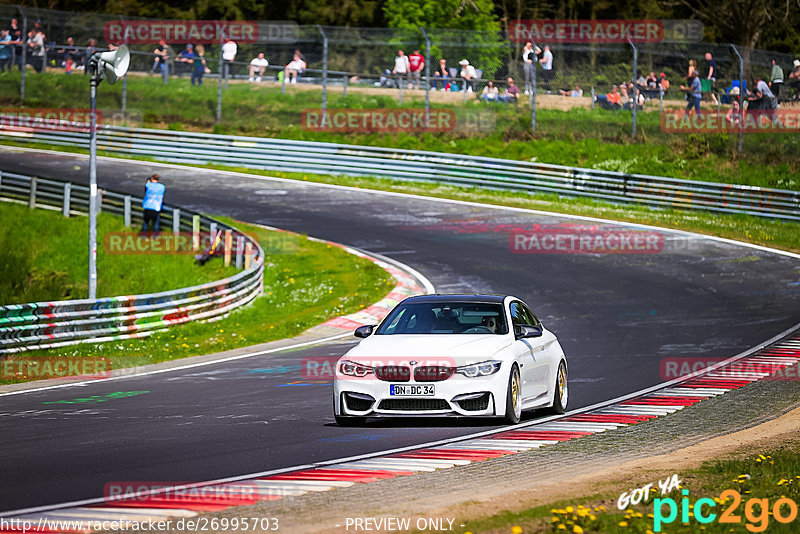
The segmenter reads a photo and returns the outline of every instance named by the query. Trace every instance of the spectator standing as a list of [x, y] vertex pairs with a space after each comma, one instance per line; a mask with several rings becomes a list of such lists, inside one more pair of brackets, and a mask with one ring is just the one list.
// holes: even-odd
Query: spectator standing
[[553, 55], [550, 49], [549, 45], [545, 45], [542, 57], [539, 61], [543, 69], [543, 86], [546, 90], [546, 94], [551, 94], [551, 87], [550, 83], [553, 78]]
[[27, 41], [28, 51], [30, 55], [29, 61], [37, 73], [42, 72], [44, 64], [46, 50], [45, 49], [44, 35], [40, 29], [34, 29], [29, 32]]
[[222, 47], [222, 55], [224, 72], [223, 77], [226, 78], [230, 77], [232, 80], [234, 77], [232, 66], [235, 60], [238, 50], [237, 44], [231, 38], [226, 38], [225, 42]]
[[712, 82], [709, 89], [711, 92], [711, 96], [714, 104], [718, 104], [717, 103], [716, 95], [714, 91], [716, 81], [719, 77], [718, 71], [718, 67], [716, 62], [713, 58], [711, 53], [708, 51], [705, 55], [705, 59], [707, 63], [708, 70], [706, 78]]
[[[179, 65], [176, 65], [175, 71], [180, 77], [185, 67], [186, 68], [191, 68], [193, 65], [195, 54], [192, 44], [187, 44], [184, 50], [182, 50], [175, 60]], [[176, 67], [181, 66], [180, 70]]]
[[290, 84], [296, 84], [298, 76], [303, 74], [305, 71], [307, 66], [305, 61], [303, 60], [299, 51], [296, 51], [293, 56], [293, 60], [285, 66], [285, 79], [288, 79]]
[[441, 86], [440, 90], [445, 91], [447, 86], [449, 86], [450, 73], [449, 69], [446, 64], [446, 60], [442, 57], [439, 61], [439, 64], [434, 73], [434, 91], [437, 87], [440, 80], [441, 82]]
[[489, 80], [487, 84], [483, 89], [479, 100], [490, 101], [496, 101], [499, 97], [499, 93], [498, 89], [494, 85], [493, 81]]
[[257, 57], [251, 60], [249, 70], [249, 76], [248, 80], [251, 84], [255, 81], [257, 83], [262, 81], [262, 76], [264, 75], [269, 64], [265, 57], [265, 54], [262, 52], [257, 55]]
[[61, 57], [61, 61], [60, 65], [64, 67], [66, 74], [71, 74], [76, 65], [75, 57], [76, 51], [74, 44], [74, 40], [72, 37], [68, 37], [66, 41], [66, 45], [58, 51]]
[[517, 102], [520, 94], [520, 89], [515, 84], [513, 78], [509, 77], [507, 80], [507, 87], [503, 94], [497, 100], [508, 103], [513, 102]]
[[193, 68], [191, 78], [192, 85], [203, 85], [203, 76], [207, 70], [207, 62], [204, 55], [204, 49], [203, 45], [198, 45], [195, 51], [195, 55], [193, 59]]
[[18, 65], [19, 69], [23, 70], [24, 66], [22, 63], [22, 47], [24, 43], [22, 28], [19, 25], [18, 20], [13, 18], [9, 27], [9, 33], [11, 37], [11, 42], [15, 45], [13, 51], [14, 62]]
[[158, 174], [153, 174], [147, 180], [145, 187], [145, 194], [142, 202], [143, 216], [143, 221], [142, 232], [147, 232], [151, 222], [154, 230], [157, 234], [160, 230], [160, 218], [165, 192], [165, 185], [160, 182], [160, 178]]
[[529, 95], [533, 89], [532, 83], [533, 75], [537, 53], [534, 49], [532, 42], [528, 41], [525, 45], [522, 52], [524, 79], [524, 88], [525, 86], [524, 94]]
[[153, 52], [154, 58], [154, 62], [152, 70], [157, 73], [160, 72], [162, 75], [162, 81], [165, 86], [168, 82], [168, 61], [169, 55], [166, 41], [161, 39]]
[[658, 80], [654, 72], [650, 72], [646, 78], [645, 80], [646, 84], [649, 89], [655, 89], [657, 88]]
[[409, 59], [405, 55], [404, 50], [398, 50], [398, 54], [395, 58], [395, 65], [392, 72], [397, 78], [398, 88], [402, 88], [402, 79], [404, 76], [409, 77], [409, 84], [410, 82], [409, 72], [410, 66]]
[[470, 65], [468, 59], [462, 59], [459, 63], [461, 66], [460, 76], [464, 81], [465, 86], [468, 93], [473, 93], [475, 86], [475, 81], [477, 78], [477, 73], [474, 67]]
[[687, 98], [687, 104], [685, 109], [687, 114], [694, 108], [699, 118], [702, 118], [700, 103], [702, 99], [702, 86], [696, 68], [692, 73], [689, 86], [681, 86], [682, 90], [687, 91], [686, 100]]
[[420, 89], [421, 72], [425, 65], [425, 59], [420, 53], [418, 49], [414, 49], [414, 51], [408, 56], [410, 77], [411, 79], [411, 84], [415, 86], [416, 89]]
[[666, 93], [670, 87], [670, 83], [667, 79], [665, 73], [664, 74], [663, 72], [659, 74], [658, 86], [659, 85], [664, 93]]
[[95, 38], [89, 38], [86, 49], [84, 53], [83, 62], [82, 68], [84, 69], [84, 75], [87, 75], [90, 69], [87, 68], [92, 55], [96, 52], [97, 48], [97, 43]]
[[777, 64], [775, 58], [772, 61], [772, 67], [770, 88], [776, 99], [780, 99], [780, 93], [782, 86], [784, 82], [784, 73], [781, 67]]
[[12, 51], [12, 45], [9, 44], [12, 40], [11, 36], [8, 29], [2, 29], [0, 32], [0, 72], [3, 72], [7, 70], [11, 71]]

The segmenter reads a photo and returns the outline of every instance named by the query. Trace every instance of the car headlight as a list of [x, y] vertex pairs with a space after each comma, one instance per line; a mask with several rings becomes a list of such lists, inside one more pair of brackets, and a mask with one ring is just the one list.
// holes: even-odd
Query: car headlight
[[470, 378], [481, 376], [488, 376], [498, 372], [503, 361], [494, 360], [457, 367], [455, 372]]
[[339, 372], [347, 376], [364, 377], [373, 372], [373, 368], [359, 363], [347, 360], [344, 360], [339, 363]]

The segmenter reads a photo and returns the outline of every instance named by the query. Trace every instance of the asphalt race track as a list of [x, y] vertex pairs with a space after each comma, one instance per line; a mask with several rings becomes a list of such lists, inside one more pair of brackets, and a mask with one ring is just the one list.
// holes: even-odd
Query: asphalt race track
[[[512, 293], [528, 301], [544, 324], [558, 335], [570, 363], [570, 408], [585, 406], [662, 382], [662, 360], [677, 357], [726, 357], [737, 354], [800, 322], [800, 260], [703, 238], [656, 232], [662, 248], [646, 254], [513, 254], [508, 236], [517, 230], [551, 231], [552, 225], [581, 223], [565, 218], [314, 185], [295, 181], [258, 180], [219, 172], [99, 160], [99, 187], [140, 194], [147, 174], [158, 171], [167, 187], [167, 203], [304, 233], [389, 256], [411, 266], [430, 279], [439, 292]], [[341, 355], [352, 343], [338, 343], [117, 381], [0, 397], [0, 481], [0, 512], [101, 496], [106, 483], [118, 481], [199, 481], [246, 474], [414, 444], [491, 428], [494, 423], [456, 419], [371, 422], [364, 429], [340, 428], [333, 423], [329, 384], [304, 380], [296, 366], [307, 356]], [[0, 169], [88, 183], [88, 159], [83, 157], [1, 149]], [[106, 397], [104, 403], [44, 404], [93, 396]], [[604, 231], [629, 232], [625, 226], [607, 224]]]

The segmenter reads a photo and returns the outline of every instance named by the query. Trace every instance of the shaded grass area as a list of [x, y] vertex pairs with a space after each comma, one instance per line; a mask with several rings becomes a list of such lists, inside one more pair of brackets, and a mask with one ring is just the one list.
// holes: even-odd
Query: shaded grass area
[[[88, 219], [84, 217], [65, 218], [58, 212], [42, 209], [31, 210], [25, 205], [0, 201], [0, 274], [0, 305], [42, 301], [88, 298]], [[109, 253], [104, 246], [104, 235], [113, 232], [126, 232], [135, 237], [135, 228], [125, 228], [121, 217], [100, 213], [98, 219], [98, 249], [97, 264], [99, 297], [152, 293], [192, 286], [232, 276], [237, 272], [235, 268], [212, 262], [203, 267], [195, 265], [192, 256], [152, 254], [144, 255], [116, 254]]]
[[[743, 154], [736, 151], [738, 136], [730, 134], [667, 134], [660, 130], [660, 115], [656, 110], [638, 113], [638, 132], [635, 142], [631, 138], [631, 113], [576, 108], [571, 110], [537, 109], [537, 128], [535, 133], [530, 132], [530, 109], [525, 102], [515, 106], [480, 104], [470, 97], [464, 105], [459, 98], [451, 103], [432, 103], [433, 108], [453, 109], [459, 117], [490, 112], [497, 125], [486, 132], [470, 130], [436, 134], [346, 134], [303, 130], [300, 123], [300, 111], [320, 108], [321, 90], [288, 88], [283, 96], [279, 86], [232, 83], [224, 93], [222, 123], [215, 124], [217, 89], [214, 83], [194, 88], [186, 78], [171, 79], [169, 85], [163, 87], [158, 77], [131, 76], [128, 82], [127, 106], [140, 125], [149, 127], [320, 141], [488, 156], [652, 175], [800, 190], [800, 136], [793, 134], [746, 134]], [[88, 107], [88, 81], [82, 76], [49, 73], [27, 76], [26, 107], [71, 108]], [[389, 90], [384, 94], [349, 93], [344, 97], [338, 89], [328, 91], [328, 108], [381, 108], [420, 107], [422, 93], [406, 95], [403, 105], [397, 103], [396, 92]], [[0, 75], [0, 106], [18, 107], [19, 73]], [[121, 83], [98, 92], [99, 107], [108, 111], [121, 108]], [[106, 112], [106, 123], [112, 116]]]
[[259, 240], [265, 250], [264, 294], [248, 306], [237, 310], [220, 320], [205, 323], [191, 322], [145, 338], [94, 344], [83, 344], [48, 350], [27, 352], [16, 357], [27, 360], [44, 357], [75, 358], [107, 358], [113, 369], [137, 366], [238, 348], [294, 336], [311, 327], [334, 317], [362, 309], [384, 297], [395, 285], [394, 278], [371, 261], [351, 255], [339, 247], [314, 241], [300, 235], [278, 232], [220, 217], [220, 218]]
[[[798, 526], [797, 507], [800, 502], [800, 442], [794, 439], [777, 449], [705, 462], [697, 469], [680, 473], [681, 489], [673, 489], [668, 495], [662, 495], [657, 485], [641, 503], [619, 510], [618, 501], [623, 492], [632, 492], [632, 487], [618, 487], [617, 491], [590, 495], [576, 500], [562, 501], [517, 512], [506, 511], [484, 518], [467, 522], [458, 532], [522, 534], [530, 532], [605, 533], [699, 532], [717, 533], [743, 532], [797, 532]], [[704, 523], [698, 520], [695, 506], [699, 499], [706, 499], [700, 512], [703, 518], [715, 515], [712, 520]], [[689, 490], [686, 499], [688, 514], [685, 523], [682, 516], [683, 500], [682, 490]], [[674, 499], [677, 514], [670, 521], [671, 509], [668, 499]], [[726, 517], [730, 522], [723, 523], [719, 520], [726, 510], [731, 513]], [[788, 522], [780, 522], [778, 518], [794, 518]]]

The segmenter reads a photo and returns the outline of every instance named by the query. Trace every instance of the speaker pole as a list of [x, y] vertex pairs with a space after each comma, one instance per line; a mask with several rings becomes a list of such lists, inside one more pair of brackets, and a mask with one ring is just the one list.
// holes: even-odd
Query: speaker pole
[[97, 187], [96, 164], [97, 150], [96, 125], [96, 102], [97, 88], [99, 83], [98, 62], [99, 54], [95, 53], [90, 60], [89, 65], [91, 75], [90, 80], [90, 158], [89, 173], [90, 185], [89, 208], [89, 262], [88, 285], [89, 299], [96, 299], [97, 287], [97, 270], [96, 266], [97, 250], [97, 204]]

